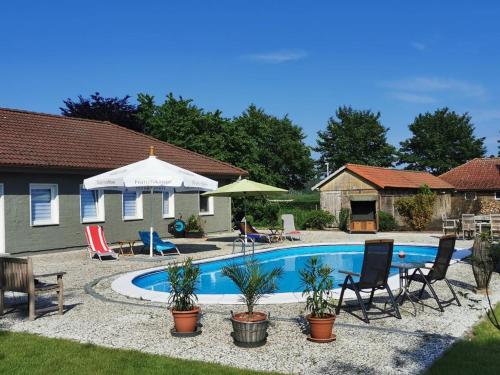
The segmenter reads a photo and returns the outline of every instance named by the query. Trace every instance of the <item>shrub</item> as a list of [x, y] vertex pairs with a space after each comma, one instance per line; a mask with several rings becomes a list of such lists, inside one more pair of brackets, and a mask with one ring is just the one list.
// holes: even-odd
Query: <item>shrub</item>
[[316, 211], [311, 211], [307, 213], [306, 219], [303, 225], [305, 228], [318, 229], [322, 230], [329, 225], [333, 224], [336, 220], [335, 216], [328, 212], [323, 210], [314, 210]]
[[436, 196], [429, 188], [427, 185], [423, 185], [417, 194], [413, 196], [400, 198], [395, 202], [395, 206], [398, 212], [402, 217], [405, 223], [410, 227], [415, 230], [421, 231], [431, 222], [432, 218], [433, 208]]
[[338, 221], [339, 229], [343, 231], [347, 231], [348, 229], [349, 222], [350, 216], [350, 210], [347, 208], [341, 208], [339, 215]]
[[379, 211], [378, 215], [379, 221], [379, 230], [383, 232], [389, 231], [393, 231], [395, 230], [397, 226], [395, 218], [390, 214], [383, 211]]
[[188, 219], [186, 226], [186, 231], [189, 232], [203, 232], [203, 229], [201, 221], [199, 216], [193, 215], [191, 215]]

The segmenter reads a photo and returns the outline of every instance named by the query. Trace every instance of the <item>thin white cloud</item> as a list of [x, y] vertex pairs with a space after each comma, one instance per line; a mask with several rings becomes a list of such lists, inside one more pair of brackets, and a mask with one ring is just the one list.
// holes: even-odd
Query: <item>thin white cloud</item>
[[259, 62], [273, 64], [277, 64], [303, 59], [307, 57], [307, 52], [300, 50], [282, 50], [276, 51], [271, 52], [263, 53], [252, 54], [244, 56], [246, 59]]
[[500, 120], [500, 110], [479, 110], [477, 111], [471, 111], [473, 118], [479, 121], [485, 121]]
[[424, 51], [427, 47], [427, 45], [423, 43], [419, 42], [412, 42], [411, 45], [413, 48], [419, 51]]
[[427, 95], [423, 95], [405, 92], [394, 92], [390, 94], [390, 96], [397, 100], [410, 103], [423, 104], [436, 103], [437, 101], [435, 98]]
[[383, 86], [393, 89], [408, 92], [430, 93], [433, 92], [446, 92], [458, 94], [469, 97], [480, 97], [486, 95], [486, 90], [482, 85], [460, 80], [443, 78], [429, 77], [415, 77], [417, 78], [412, 78], [387, 82], [383, 83]]

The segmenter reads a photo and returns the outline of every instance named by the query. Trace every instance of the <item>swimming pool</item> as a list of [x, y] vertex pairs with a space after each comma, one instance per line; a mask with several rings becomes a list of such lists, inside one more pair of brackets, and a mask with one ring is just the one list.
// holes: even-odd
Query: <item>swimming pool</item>
[[[303, 301], [301, 284], [298, 272], [311, 256], [318, 256], [322, 262], [331, 265], [334, 271], [335, 288], [339, 288], [339, 284], [343, 282], [344, 276], [337, 271], [342, 270], [360, 272], [362, 264], [364, 249], [364, 244], [316, 244], [305, 246], [297, 246], [256, 251], [255, 256], [264, 270], [269, 270], [275, 267], [283, 267], [284, 275], [278, 280], [278, 292], [265, 298], [264, 303], [286, 303]], [[238, 290], [230, 280], [220, 274], [223, 266], [235, 262], [242, 265], [246, 258], [238, 254], [237, 256], [227, 256], [210, 260], [203, 260], [199, 262], [201, 274], [197, 292], [199, 299], [199, 303], [225, 303], [230, 304], [239, 302]], [[112, 284], [112, 289], [127, 296], [151, 301], [166, 302], [169, 295], [169, 287], [165, 267], [159, 267], [154, 269], [130, 272], [115, 280]], [[404, 262], [418, 262], [429, 263], [433, 262], [438, 248], [431, 245], [421, 245], [399, 244], [394, 247], [393, 263], [400, 261], [398, 254], [402, 250], [405, 254]], [[391, 276], [388, 283], [393, 290], [398, 287], [397, 269], [391, 269]], [[455, 258], [466, 256], [457, 250]], [[334, 289], [334, 296], [338, 292]]]
[[[303, 268], [311, 256], [317, 256], [322, 263], [330, 265], [334, 270], [333, 274], [336, 286], [344, 280], [345, 275], [339, 274], [338, 270], [344, 270], [360, 272], [363, 258], [364, 245], [329, 245], [327, 246], [308, 246], [285, 249], [256, 254], [255, 259], [260, 263], [263, 270], [268, 271], [276, 267], [282, 267], [284, 272], [282, 277], [278, 281], [278, 293], [300, 292], [302, 290], [298, 271]], [[238, 290], [232, 281], [222, 276], [221, 271], [224, 266], [233, 263], [242, 264], [245, 260], [244, 256], [233, 259], [226, 259], [200, 264], [201, 275], [197, 290], [197, 294], [238, 294]], [[406, 246], [396, 245], [394, 251], [393, 262], [400, 261], [398, 257], [399, 251], [404, 251], [406, 262], [432, 262], [436, 254], [436, 247]], [[132, 282], [138, 287], [153, 291], [170, 292], [165, 269], [136, 277]], [[392, 269], [392, 274], [396, 273], [398, 269]]]

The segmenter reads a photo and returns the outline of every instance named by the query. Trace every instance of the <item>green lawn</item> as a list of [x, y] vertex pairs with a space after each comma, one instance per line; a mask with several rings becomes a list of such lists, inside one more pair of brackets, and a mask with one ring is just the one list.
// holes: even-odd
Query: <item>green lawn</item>
[[[485, 318], [481, 323], [474, 327], [473, 332], [470, 336], [456, 343], [438, 360], [434, 363], [426, 375], [451, 374], [457, 375], [464, 374], [486, 375], [489, 374], [500, 374], [500, 332]], [[497, 318], [500, 314], [500, 304], [495, 307]]]
[[196, 361], [188, 361], [153, 355], [135, 351], [110, 349], [88, 344], [81, 344], [73, 341], [57, 339], [50, 339], [35, 335], [23, 333], [13, 333], [0, 331], [0, 374], [93, 374], [129, 374], [133, 375], [164, 374], [222, 374], [258, 374], [260, 373]]

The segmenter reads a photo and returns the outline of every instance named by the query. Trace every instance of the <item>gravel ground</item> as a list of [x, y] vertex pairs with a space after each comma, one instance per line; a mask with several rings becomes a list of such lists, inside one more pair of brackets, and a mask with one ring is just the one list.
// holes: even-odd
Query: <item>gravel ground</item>
[[[235, 346], [230, 335], [231, 325], [228, 318], [231, 310], [241, 310], [242, 306], [220, 305], [203, 305], [202, 334], [192, 338], [174, 338], [168, 333], [173, 324], [171, 316], [164, 305], [130, 299], [113, 292], [110, 287], [111, 282], [123, 272], [154, 267], [178, 260], [178, 256], [166, 259], [157, 257], [152, 260], [145, 256], [121, 257], [119, 261], [90, 261], [82, 251], [34, 255], [35, 272], [40, 273], [61, 270], [68, 272], [65, 278], [65, 315], [49, 314], [29, 322], [24, 310], [7, 313], [0, 321], [0, 329], [37, 333], [49, 337], [67, 338], [109, 347], [133, 349], [181, 358], [208, 361], [239, 367], [288, 373], [321, 374], [354, 373], [393, 373], [414, 374], [422, 371], [456, 340], [465, 334], [485, 312], [485, 297], [474, 293], [474, 281], [470, 265], [460, 262], [451, 266], [448, 275], [462, 303], [462, 307], [452, 304], [446, 307], [444, 313], [439, 312], [435, 303], [428, 294], [424, 294], [424, 308], [415, 318], [407, 302], [402, 308], [403, 319], [399, 320], [382, 314], [377, 308], [383, 308], [384, 299], [378, 296], [371, 314], [371, 324], [366, 324], [344, 310], [339, 315], [335, 324], [337, 341], [329, 344], [316, 344], [307, 342], [303, 318], [303, 304], [261, 305], [259, 310], [271, 313], [272, 320], [267, 344], [259, 348], [247, 349]], [[396, 233], [372, 235], [349, 235], [338, 232], [304, 232], [303, 243], [332, 242], [360, 242], [366, 239], [389, 237], [400, 243], [438, 243], [439, 233]], [[188, 240], [174, 240], [182, 252], [198, 259], [231, 253], [232, 247], [230, 234], [210, 238], [206, 241]], [[493, 300], [500, 301], [500, 277], [495, 274], [490, 289], [495, 292]], [[444, 283], [437, 283], [436, 292], [444, 299], [451, 299], [451, 294]], [[469, 247], [472, 241], [458, 241], [457, 247]], [[14, 298], [7, 293], [7, 302], [20, 302], [20, 297]]]

